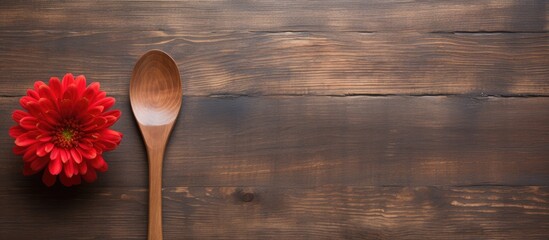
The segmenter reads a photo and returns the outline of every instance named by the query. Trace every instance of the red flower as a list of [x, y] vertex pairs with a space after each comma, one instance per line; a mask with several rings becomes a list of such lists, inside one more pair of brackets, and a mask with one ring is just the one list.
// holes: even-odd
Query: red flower
[[47, 186], [51, 186], [55, 183], [58, 175], [62, 185], [69, 186], [80, 184], [82, 178], [87, 182], [93, 182], [97, 177], [96, 171], [103, 172], [107, 170], [107, 165], [102, 156], [103, 152], [115, 149], [120, 143], [122, 136], [120, 132], [109, 129], [119, 118], [122, 113], [118, 110], [107, 111], [115, 104], [115, 99], [111, 97], [106, 97], [106, 93], [100, 90], [100, 83], [94, 82], [86, 87], [86, 79], [82, 74], [75, 79], [71, 73], [64, 75], [62, 82], [57, 77], [52, 77], [47, 85], [41, 81], [35, 82], [34, 89], [29, 89], [26, 96], [20, 98], [20, 105], [27, 111], [15, 110], [12, 115], [12, 119], [18, 124], [10, 128], [9, 133], [15, 140], [14, 154], [23, 155], [24, 166], [23, 175], [29, 175], [37, 173], [44, 169], [42, 180]]

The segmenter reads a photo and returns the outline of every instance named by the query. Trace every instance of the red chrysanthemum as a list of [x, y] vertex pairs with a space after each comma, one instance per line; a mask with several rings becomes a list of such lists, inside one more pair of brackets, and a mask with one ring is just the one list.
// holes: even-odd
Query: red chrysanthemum
[[85, 77], [81, 75], [75, 78], [70, 73], [65, 75], [62, 81], [55, 77], [50, 78], [49, 85], [41, 81], [35, 82], [34, 89], [29, 89], [26, 96], [20, 98], [20, 105], [27, 111], [15, 110], [12, 115], [12, 119], [18, 124], [10, 128], [9, 133], [15, 140], [14, 154], [23, 155], [24, 166], [23, 173], [29, 175], [37, 173], [44, 169], [42, 179], [47, 186], [51, 186], [55, 183], [58, 175], [62, 185], [69, 186], [80, 184], [82, 178], [87, 182], [93, 182], [97, 177], [96, 171], [103, 172], [107, 170], [107, 165], [102, 156], [103, 152], [115, 149], [120, 143], [122, 136], [120, 132], [109, 129], [119, 118], [122, 113], [118, 110], [107, 111], [115, 104], [115, 99], [111, 97], [106, 97], [106, 93], [100, 90], [100, 83], [94, 82], [87, 86]]

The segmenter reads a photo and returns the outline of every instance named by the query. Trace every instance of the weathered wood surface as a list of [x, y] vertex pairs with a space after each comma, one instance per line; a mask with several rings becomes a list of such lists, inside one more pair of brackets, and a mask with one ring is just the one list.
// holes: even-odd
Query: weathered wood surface
[[[184, 97], [180, 118], [174, 128], [164, 163], [164, 186], [191, 186], [248, 185], [278, 187], [310, 187], [329, 184], [358, 186], [371, 185], [375, 186], [396, 185], [415, 186], [430, 185], [543, 185], [549, 181], [549, 147], [549, 98], [492, 98], [434, 97], [244, 97], [234, 98]], [[143, 144], [132, 116], [127, 97], [118, 97], [117, 106], [124, 114], [115, 128], [125, 134], [123, 142], [118, 150], [105, 154], [110, 166], [109, 172], [100, 176], [98, 185], [117, 186], [143, 186], [147, 177], [147, 162]], [[0, 166], [4, 173], [0, 179], [12, 186], [25, 186], [29, 180], [17, 171], [22, 165], [19, 157], [11, 154], [11, 147], [2, 148], [8, 162]], [[0, 115], [8, 115], [18, 98], [4, 98], [0, 103]], [[2, 146], [10, 146], [14, 141], [6, 135], [0, 137]], [[7, 118], [0, 123], [5, 133], [12, 120]]]
[[239, 95], [322, 95], [389, 94], [418, 95], [429, 94], [546, 95], [549, 91], [549, 34], [410, 34], [318, 33], [229, 33], [192, 35], [159, 31], [137, 32], [113, 32], [95, 31], [74, 33], [39, 31], [8, 32], [4, 31], [0, 40], [0, 95], [21, 95], [36, 80], [71, 72], [85, 75], [91, 80], [98, 81], [113, 94], [127, 94], [129, 78], [134, 65], [140, 55], [152, 48], [158, 48], [170, 53], [178, 64], [184, 84], [184, 95], [234, 94]]
[[[549, 239], [549, 6], [544, 0], [456, 1], [347, 0], [343, 1], [88, 1], [5, 1], [0, 4], [0, 134], [0, 239], [145, 239], [147, 219], [147, 166], [145, 150], [131, 113], [127, 93], [132, 68], [140, 55], [153, 47], [171, 53], [181, 70], [184, 95], [183, 107], [166, 154], [164, 173], [164, 237], [168, 239]], [[114, 127], [125, 135], [118, 150], [105, 154], [110, 169], [94, 183], [72, 188], [42, 186], [39, 177], [23, 177], [21, 160], [10, 151], [14, 141], [7, 135], [11, 111], [19, 107], [18, 99], [35, 80], [66, 73], [84, 74], [91, 80], [101, 82], [102, 88], [116, 97], [123, 116]]]
[[547, 4], [545, 0], [506, 0], [490, 1], [462, 0], [458, 2], [452, 0], [432, 1], [372, 0], [313, 1], [309, 0], [300, 1], [288, 0], [266, 1], [219, 1], [117, 1], [109, 0], [98, 3], [84, 0], [74, 1], [58, 1], [54, 2], [45, 0], [31, 1], [4, 0], [0, 9], [0, 30], [34, 30], [39, 29], [73, 31], [124, 29], [141, 31], [146, 30], [164, 30], [172, 32], [262, 31], [413, 31], [426, 32], [449, 31], [501, 31], [524, 32], [543, 32], [549, 30]]
[[[164, 204], [164, 239], [279, 239], [283, 238], [316, 239], [546, 239], [549, 230], [548, 215], [549, 189], [545, 187], [528, 186], [520, 187], [485, 186], [471, 187], [337, 187], [331, 186], [308, 188], [269, 188], [249, 186], [195, 187], [166, 187], [163, 192]], [[42, 239], [144, 239], [146, 235], [146, 222], [147, 188], [117, 187], [98, 188], [87, 186], [71, 191], [57, 187], [51, 189], [35, 188], [0, 189], [0, 203], [20, 211], [5, 211], [0, 221], [3, 236], [17, 236], [9, 239], [33, 239], [38, 231]], [[48, 229], [37, 228], [47, 222]], [[21, 231], [21, 229], [33, 229], [33, 231]]]

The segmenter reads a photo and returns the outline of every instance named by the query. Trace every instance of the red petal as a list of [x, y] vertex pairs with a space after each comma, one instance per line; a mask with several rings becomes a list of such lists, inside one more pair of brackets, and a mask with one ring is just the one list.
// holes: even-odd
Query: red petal
[[40, 135], [44, 136], [49, 135], [48, 133], [52, 132], [54, 129], [54, 127], [50, 125], [47, 121], [39, 121], [35, 127], [43, 133]]
[[114, 149], [118, 146], [117, 143], [115, 143], [107, 141], [99, 141], [95, 143], [95, 146], [104, 150], [105, 151], [109, 151]]
[[64, 93], [62, 99], [68, 99], [72, 101], [76, 101], [78, 97], [78, 93], [76, 85], [72, 84], [66, 88]]
[[98, 129], [103, 128], [103, 126], [107, 123], [107, 119], [104, 117], [102, 117], [98, 116], [95, 121], [95, 124]]
[[85, 144], [81, 142], [80, 144], [79, 142], [79, 147], [83, 150], [88, 150], [93, 147], [92, 146], [91, 144]]
[[72, 186], [72, 183], [68, 177], [64, 174], [60, 174], [59, 177], [60, 181], [64, 186], [68, 187]]
[[79, 164], [79, 171], [80, 175], [85, 175], [87, 172], [88, 167], [87, 166], [87, 162], [81, 162], [83, 163]]
[[101, 139], [104, 140], [116, 143], [120, 142], [122, 135], [121, 133], [110, 129], [105, 129], [101, 131]]
[[52, 92], [55, 96], [56, 98], [53, 99], [59, 99], [62, 95], [62, 86], [60, 80], [56, 77], [51, 77], [49, 81], [49, 86]]
[[37, 138], [38, 141], [43, 142], [47, 142], [51, 141], [52, 137], [48, 135], [39, 135]]
[[37, 100], [29, 96], [24, 96], [20, 98], [19, 102], [22, 107], [26, 109], [27, 109], [27, 107], [28, 103], [32, 102], [36, 102]]
[[[94, 148], [96, 149], [97, 153], [97, 155], [102, 155], [104, 149], [106, 149], [105, 145], [100, 142], [96, 142]], [[107, 149], [108, 152], [111, 149]]]
[[29, 161], [29, 162], [36, 157], [36, 153], [38, 145], [37, 144], [33, 144], [35, 145], [28, 146], [25, 151], [23, 155], [23, 160], [25, 161]]
[[91, 138], [87, 136], [81, 139], [80, 140], [80, 144], [82, 144], [90, 147], [90, 148], [94, 146], [93, 142], [95, 139], [96, 138]]
[[72, 157], [76, 163], [80, 163], [82, 162], [82, 158], [81, 154], [75, 149], [74, 148], [70, 149], [70, 152]]
[[51, 173], [53, 175], [57, 175], [61, 172], [62, 168], [62, 164], [58, 157], [57, 159], [53, 160], [52, 159], [49, 163], [49, 173]]
[[36, 160], [39, 157], [36, 154], [32, 153], [29, 151], [28, 152], [32, 154], [27, 155], [29, 156], [24, 156], [23, 159], [24, 162], [26, 162], [30, 163]]
[[107, 110], [112, 107], [115, 103], [115, 99], [111, 97], [107, 97], [102, 99], [101, 99], [97, 101], [94, 105], [98, 105], [103, 106], [103, 109], [106, 110]]
[[100, 169], [101, 168], [106, 164], [102, 156], [100, 155], [95, 158], [90, 160], [89, 162], [90, 162], [92, 167], [96, 169]]
[[84, 131], [86, 131], [85, 132], [96, 129], [100, 129], [107, 124], [107, 119], [103, 117], [96, 117], [92, 123], [87, 125], [86, 127], [81, 130]]
[[88, 99], [90, 102], [94, 100], [96, 96], [99, 92], [99, 83], [95, 82], [93, 82], [85, 90], [82, 97]]
[[18, 123], [23, 117], [31, 116], [28, 113], [21, 110], [16, 110], [14, 111], [13, 111], [12, 115], [12, 119], [16, 122]]
[[33, 102], [29, 102], [26, 104], [26, 108], [31, 115], [35, 117], [39, 118], [42, 116], [42, 112], [44, 112], [40, 105], [37, 101], [31, 101]]
[[53, 110], [50, 110], [46, 111], [44, 115], [43, 115], [46, 122], [52, 126], [54, 126], [58, 124], [61, 118], [61, 116], [57, 111]]
[[23, 174], [23, 175], [28, 176], [36, 173], [37, 171], [32, 170], [31, 166], [30, 168], [31, 163], [24, 163]]
[[37, 100], [35, 99], [39, 99], [39, 95], [37, 91], [30, 89], [28, 89], [27, 92], [27, 96], [28, 96], [32, 99]]
[[52, 175], [49, 171], [44, 171], [42, 178], [43, 183], [47, 186], [50, 187], [54, 185], [56, 181], [56, 176]]
[[37, 91], [38, 91], [38, 89], [42, 86], [46, 85], [43, 81], [37, 80], [39, 81], [35, 81], [34, 86], [34, 90]]
[[61, 116], [68, 117], [72, 115], [73, 106], [72, 105], [73, 102], [71, 100], [67, 99], [62, 99], [60, 102], [60, 112]]
[[83, 175], [84, 180], [89, 183], [93, 182], [97, 179], [97, 175], [95, 170], [92, 168], [88, 168], [88, 170], [85, 175]]
[[86, 111], [87, 112], [84, 112], [78, 117], [81, 121], [81, 126], [85, 126], [89, 125], [93, 123], [95, 119], [95, 117], [91, 115]]
[[25, 133], [27, 131], [21, 127], [17, 125], [12, 127], [9, 130], [9, 134], [12, 138], [16, 138]]
[[42, 85], [38, 90], [38, 92], [41, 98], [45, 98], [51, 100], [53, 104], [53, 102], [57, 102], [57, 97], [52, 90], [48, 85]]
[[31, 132], [27, 132], [18, 136], [15, 141], [15, 144], [22, 147], [31, 145], [37, 142], [38, 142], [35, 138], [35, 133]]
[[70, 178], [74, 175], [74, 165], [73, 161], [66, 161], [68, 162], [64, 163], [64, 172], [67, 177]]
[[57, 106], [56, 102], [53, 102], [52, 99], [44, 98], [40, 98], [38, 102], [40, 105], [41, 109], [43, 109], [43, 112], [54, 110], [57, 110]]
[[38, 171], [44, 168], [49, 161], [49, 159], [47, 158], [37, 158], [37, 159], [31, 162], [30, 166], [32, 170], [37, 171]]
[[67, 163], [69, 160], [71, 156], [68, 150], [64, 149], [65, 148], [60, 148], [59, 150], [59, 154], [61, 157], [61, 161], [63, 161], [63, 163]]
[[59, 154], [63, 163], [65, 163], [69, 160], [70, 154], [66, 151], [68, 150], [60, 148], [59, 150]]
[[56, 98], [55, 94], [53, 93], [49, 85], [47, 85], [45, 84], [38, 87], [40, 88], [36, 89], [38, 93], [41, 98], [47, 98], [53, 100], [57, 99]]
[[38, 146], [36, 151], [36, 155], [40, 157], [44, 157], [47, 153], [45, 149], [45, 144], [41, 144], [43, 145]]
[[87, 110], [89, 106], [89, 101], [85, 98], [79, 98], [74, 105], [74, 109], [75, 113], [74, 114], [79, 116], [76, 118], [80, 118], [83, 114], [87, 113]]
[[107, 128], [111, 126], [120, 118], [121, 113], [119, 110], [115, 110], [103, 114], [103, 116], [107, 121], [107, 122], [103, 127]]
[[105, 117], [106, 121], [107, 120], [106, 124], [103, 125], [103, 128], [107, 128], [110, 127], [115, 124], [118, 119], [116, 117], [110, 116]]
[[22, 147], [15, 145], [12, 150], [13, 150], [14, 154], [18, 155], [22, 155], [27, 152], [28, 147], [27, 149], [27, 147]]
[[86, 87], [86, 79], [84, 75], [80, 75], [76, 77], [75, 82], [79, 93], [81, 93], [85, 91]]
[[19, 125], [24, 128], [28, 130], [32, 130], [36, 128], [36, 126], [38, 123], [38, 119], [34, 117], [30, 116], [26, 117], [24, 117], [19, 121]]
[[102, 113], [104, 108], [103, 106], [99, 105], [100, 106], [95, 106], [91, 108], [89, 108], [87, 112], [89, 115], [96, 116]]
[[117, 110], [111, 110], [113, 111], [106, 112], [102, 115], [105, 117], [112, 116], [116, 118], [116, 119], [120, 119], [119, 118], [121, 115], [121, 111]]
[[27, 147], [26, 148], [24, 153], [23, 154], [23, 160], [26, 161], [30, 161], [29, 159], [34, 156], [36, 156], [36, 149], [38, 148], [38, 144], [34, 144]]
[[108, 165], [105, 161], [104, 164], [101, 168], [97, 169], [99, 172], [104, 172], [108, 170]]
[[55, 145], [52, 143], [47, 143], [46, 142], [45, 147], [46, 152], [50, 153], [54, 148]]
[[74, 83], [74, 76], [70, 73], [66, 73], [68, 74], [65, 74], [62, 81], [62, 86], [64, 90], [65, 88], [65, 92], [67, 88]]
[[99, 146], [101, 146], [101, 150], [102, 149], [105, 151], [109, 151], [115, 149], [119, 144], [121, 140], [121, 136], [120, 136], [116, 139], [112, 139], [100, 138], [95, 144], [99, 149]]
[[[103, 144], [105, 143], [101, 141], [98, 141], [94, 143], [94, 147], [101, 149], [105, 151], [109, 151], [113, 149], [108, 148], [107, 145]], [[113, 146], [115, 146], [115, 144], [110, 144]]]
[[51, 152], [50, 155], [50, 159], [53, 160], [57, 159], [58, 157], [60, 160], [60, 149], [56, 147], [54, 147]]
[[97, 153], [96, 149], [92, 147], [93, 148], [90, 148], [86, 150], [83, 149], [80, 151], [79, 152], [83, 155], [81, 156], [87, 159], [92, 159], [96, 158], [97, 154]]
[[106, 97], [106, 92], [102, 91], [98, 91], [97, 95], [96, 96], [97, 99], [101, 99]]

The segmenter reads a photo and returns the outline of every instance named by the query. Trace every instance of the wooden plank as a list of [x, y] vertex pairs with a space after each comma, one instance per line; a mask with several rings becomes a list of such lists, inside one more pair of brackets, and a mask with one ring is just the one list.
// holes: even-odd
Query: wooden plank
[[60, 186], [49, 188], [39, 185], [27, 188], [0, 187], [0, 207], [2, 207], [2, 214], [0, 214], [0, 239], [146, 239], [147, 225], [147, 188], [100, 188], [89, 186], [82, 186], [68, 189]]
[[[249, 186], [223, 187], [181, 187], [164, 188], [164, 235], [167, 239], [368, 239], [547, 239], [549, 235], [549, 188], [536, 186], [512, 187], [344, 187], [327, 186], [310, 188], [265, 188]], [[33, 239], [39, 236], [46, 239], [143, 239], [146, 235], [146, 215], [147, 193], [145, 188], [110, 188], [80, 187], [68, 191], [64, 189], [24, 188], [0, 188], [0, 206], [8, 206], [0, 217], [0, 237], [7, 239]]]
[[453, 1], [421, 1], [381, 0], [365, 1], [357, 0], [329, 1], [299, 1], [289, 0], [265, 1], [103, 1], [99, 4], [88, 1], [28, 1], [4, 0], [0, 6], [0, 30], [57, 30], [62, 29], [70, 31], [107, 30], [165, 30], [171, 32], [266, 31], [418, 31], [422, 32], [443, 31], [549, 31], [547, 4], [544, 0], [525, 1], [519, 0], [477, 1], [473, 0]]
[[[180, 118], [174, 129], [164, 164], [164, 186], [217, 186], [221, 185], [286, 186], [314, 186], [330, 184], [353, 186], [369, 186], [476, 185], [480, 184], [511, 185], [547, 185], [549, 181], [549, 108], [549, 98], [485, 98], [443, 97], [358, 97], [245, 97], [233, 98], [185, 97]], [[106, 158], [111, 165], [108, 173], [100, 175], [98, 186], [146, 186], [147, 167], [144, 149], [126, 97], [119, 97], [117, 106], [124, 114], [115, 128], [125, 134], [122, 143], [116, 151], [107, 153]], [[4, 186], [26, 186], [40, 180], [21, 176], [19, 169], [23, 166], [20, 158], [13, 155], [9, 147], [0, 148], [4, 161], [0, 166], [0, 183]], [[0, 115], [7, 116], [17, 105], [17, 98], [0, 98]], [[0, 132], [7, 132], [11, 120], [7, 117], [0, 120]], [[5, 134], [0, 136], [0, 144], [7, 147], [14, 141]]]
[[[549, 201], [547, 189], [535, 187], [529, 188], [490, 187], [470, 188], [404, 188], [324, 187], [308, 189], [271, 189], [261, 189], [228, 187], [199, 189], [191, 188], [180, 188], [170, 189], [167, 195], [170, 201], [169, 209], [177, 210], [189, 205], [197, 206], [188, 210], [188, 214], [167, 214], [166, 225], [167, 236], [178, 238], [189, 232], [198, 239], [205, 238], [274, 239], [449, 239], [495, 238], [499, 237], [521, 239], [525, 237], [543, 239], [549, 235]], [[247, 203], [243, 199], [250, 200], [249, 194], [253, 194], [253, 199]], [[184, 229], [183, 233], [173, 234], [180, 231]]]
[[139, 56], [152, 48], [163, 49], [173, 56], [181, 70], [185, 95], [204, 96], [220, 94], [250, 95], [321, 95], [385, 94], [414, 95], [462, 94], [485, 95], [549, 95], [549, 34], [413, 34], [311, 33], [230, 33], [186, 35], [158, 31], [142, 32], [88, 32], [2, 31], [0, 41], [0, 95], [9, 96], [24, 94], [26, 89], [37, 79], [46, 79], [69, 72], [77, 74], [84, 73], [89, 79], [101, 82], [110, 93], [123, 95], [127, 94], [132, 69]]

